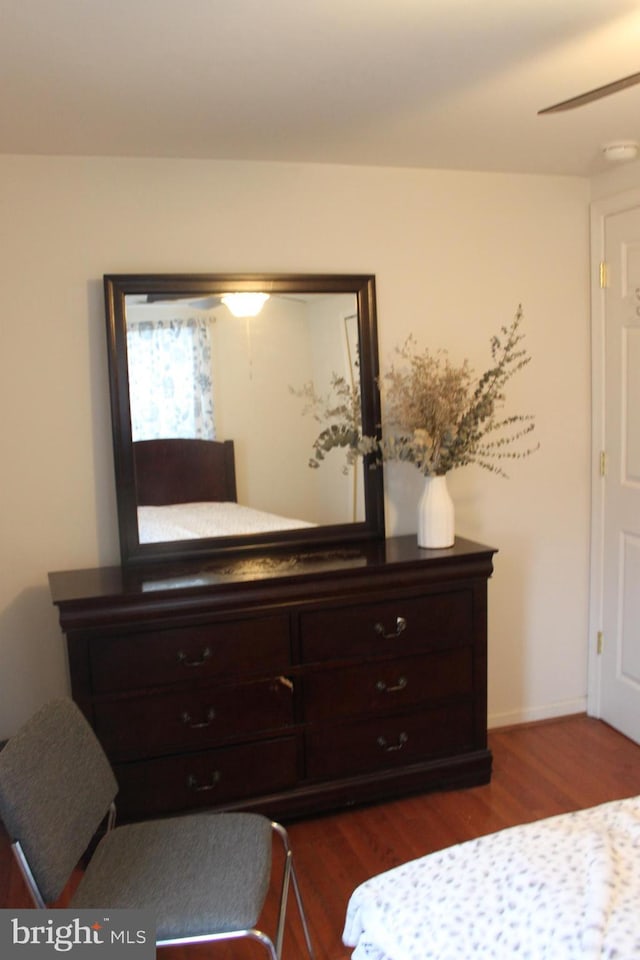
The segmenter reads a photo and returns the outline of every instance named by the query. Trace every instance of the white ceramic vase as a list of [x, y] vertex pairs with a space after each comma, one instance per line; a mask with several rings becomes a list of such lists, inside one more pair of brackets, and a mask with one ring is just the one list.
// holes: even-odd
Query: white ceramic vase
[[446, 474], [437, 476], [425, 476], [424, 481], [424, 489], [418, 504], [418, 521], [417, 538], [418, 546], [422, 548], [445, 548], [453, 545], [455, 536], [455, 518], [453, 501], [448, 490]]

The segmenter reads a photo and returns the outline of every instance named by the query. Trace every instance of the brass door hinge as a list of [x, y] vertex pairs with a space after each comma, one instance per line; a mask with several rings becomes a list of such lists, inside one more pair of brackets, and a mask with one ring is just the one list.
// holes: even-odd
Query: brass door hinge
[[600, 288], [605, 289], [608, 285], [608, 266], [605, 261], [601, 261], [599, 265], [599, 280]]
[[600, 456], [600, 475], [605, 478], [607, 471], [607, 456], [606, 451], [601, 451]]
[[598, 630], [597, 635], [597, 655], [601, 655], [603, 651], [603, 632]]

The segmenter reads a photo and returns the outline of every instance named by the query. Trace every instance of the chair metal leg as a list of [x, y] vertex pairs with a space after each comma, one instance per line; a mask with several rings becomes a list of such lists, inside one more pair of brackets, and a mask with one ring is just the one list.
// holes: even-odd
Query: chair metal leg
[[23, 851], [19, 841], [14, 841], [11, 846], [14, 857], [36, 908], [45, 909], [46, 905], [29, 864]]
[[252, 930], [247, 933], [247, 937], [254, 939], [262, 944], [267, 951], [271, 960], [280, 960], [281, 955], [278, 951], [277, 947], [269, 937], [260, 930]]
[[276, 939], [276, 948], [279, 958], [281, 957], [282, 943], [284, 932], [285, 915], [286, 899], [290, 880], [292, 881], [307, 948], [310, 960], [315, 960], [315, 955], [310, 936], [308, 924], [293, 860], [293, 855], [285, 828], [279, 823], [272, 821], [272, 829], [280, 836], [285, 852], [285, 863], [281, 897], [281, 906]]
[[156, 941], [156, 948], [194, 945], [199, 944], [222, 942], [238, 939], [252, 939], [264, 946], [271, 960], [280, 960], [275, 945], [268, 935], [258, 929], [247, 929], [216, 934], [205, 934], [200, 936], [171, 938]]
[[108, 813], [106, 825], [106, 832], [109, 832], [114, 829], [116, 821], [116, 814], [117, 816], [116, 806], [115, 802], [112, 801], [109, 808]]

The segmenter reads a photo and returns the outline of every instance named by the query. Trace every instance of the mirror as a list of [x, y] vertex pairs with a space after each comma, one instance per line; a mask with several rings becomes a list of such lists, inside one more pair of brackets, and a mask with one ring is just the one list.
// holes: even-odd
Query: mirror
[[[104, 277], [115, 472], [122, 562], [126, 565], [276, 548], [301, 549], [317, 545], [333, 546], [384, 537], [382, 468], [371, 469], [366, 461], [347, 466], [344, 449], [331, 450], [318, 469], [310, 469], [313, 444], [323, 425], [305, 412], [305, 393], [329, 396], [332, 380], [338, 376], [358, 401], [362, 433], [375, 434], [380, 421], [375, 290], [375, 277], [363, 275], [108, 275]], [[264, 294], [260, 308], [234, 305], [229, 294]]]

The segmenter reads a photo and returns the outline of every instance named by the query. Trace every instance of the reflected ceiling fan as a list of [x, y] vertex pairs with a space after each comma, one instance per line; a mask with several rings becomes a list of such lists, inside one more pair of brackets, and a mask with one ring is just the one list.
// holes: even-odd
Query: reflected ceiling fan
[[[197, 309], [210, 310], [220, 305], [229, 294], [212, 294], [199, 297], [191, 295], [156, 293], [148, 293], [141, 298], [141, 302], [145, 302], [150, 304], [157, 303], [181, 302]], [[316, 298], [311, 294], [303, 294], [295, 295], [283, 293], [272, 293], [268, 296], [274, 299], [300, 303], [304, 303]]]
[[638, 84], [640, 84], [640, 71], [626, 77], [601, 86], [582, 94], [563, 101], [538, 111], [538, 115], [542, 115], [570, 110], [587, 104]]
[[244, 318], [257, 316], [265, 302], [271, 298], [301, 303], [305, 303], [314, 298], [312, 294], [293, 295], [284, 293], [269, 294], [257, 291], [253, 292], [235, 292], [229, 291], [225, 293], [199, 296], [164, 293], [150, 293], [143, 298], [144, 302], [151, 304], [158, 303], [179, 302], [198, 310], [211, 311], [223, 303], [234, 316]]
[[144, 301], [148, 303], [156, 303], [181, 302], [197, 309], [209, 310], [217, 306], [221, 303], [221, 296], [210, 295], [206, 295], [202, 297], [187, 296], [179, 294], [150, 293], [144, 296]]

